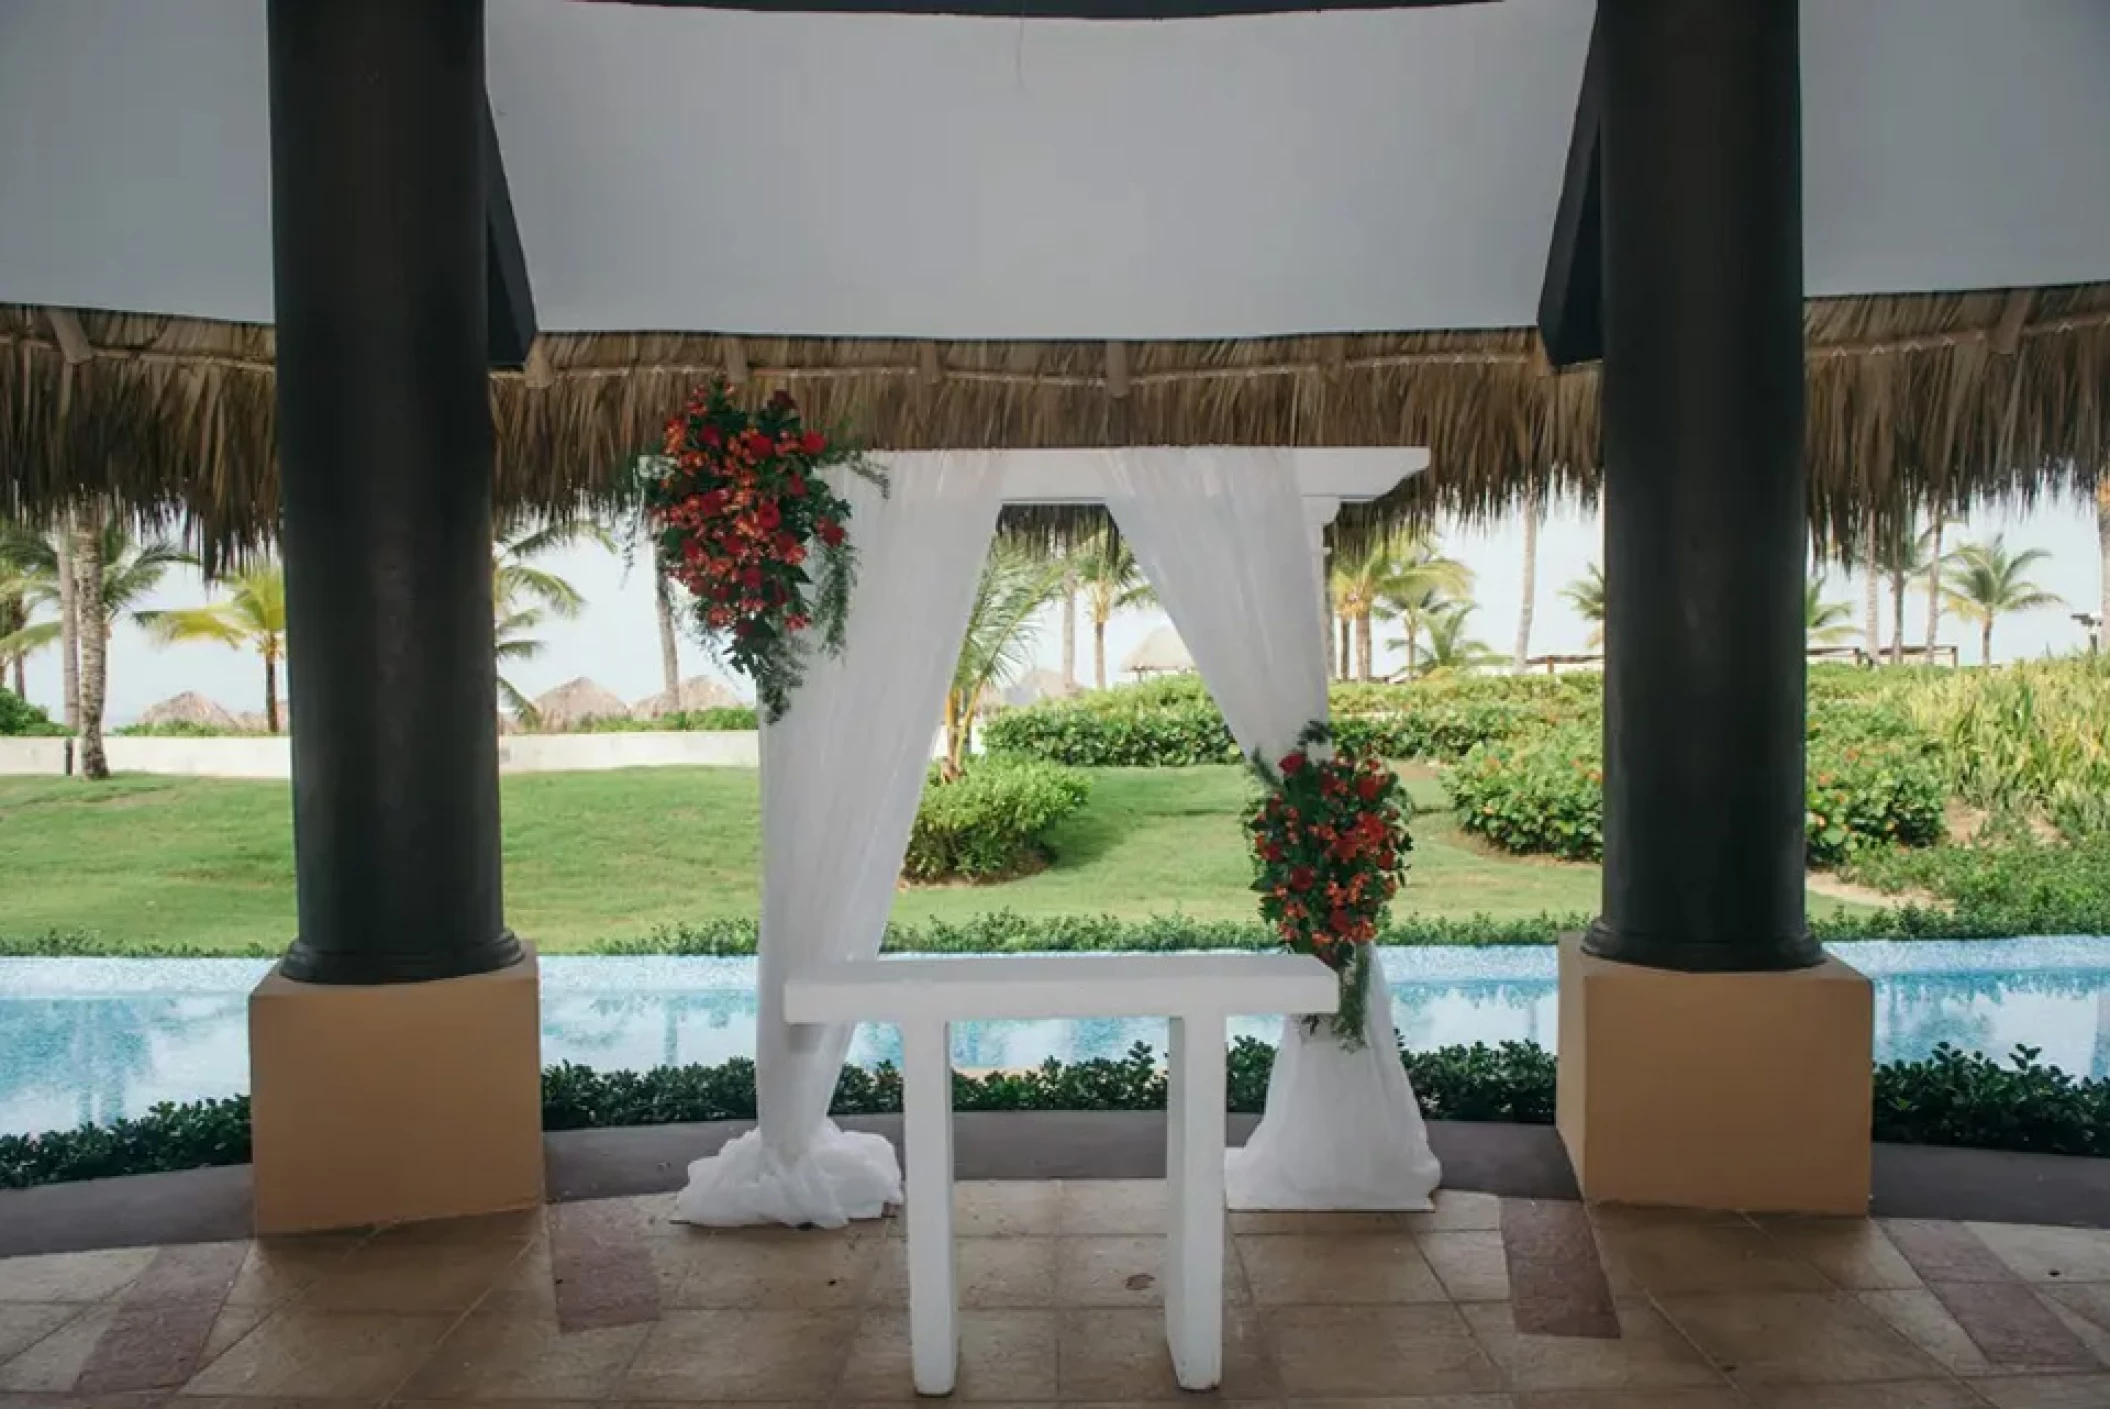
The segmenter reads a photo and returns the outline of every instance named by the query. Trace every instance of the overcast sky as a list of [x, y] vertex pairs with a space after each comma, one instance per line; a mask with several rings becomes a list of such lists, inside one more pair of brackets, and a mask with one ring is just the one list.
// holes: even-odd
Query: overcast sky
[[[508, 671], [515, 684], [531, 697], [577, 676], [590, 677], [628, 700], [640, 699], [662, 688], [651, 586], [646, 564], [627, 569], [621, 557], [590, 547], [550, 556], [544, 564], [572, 580], [589, 602], [579, 619], [550, 626], [541, 658]], [[2004, 618], [1996, 631], [1995, 658], [2006, 660], [2077, 649], [2086, 639], [2069, 612], [2094, 609], [2100, 598], [2099, 559], [2093, 503], [2048, 499], [2031, 511], [1989, 508], [1971, 516], [1950, 543], [2004, 533], [2011, 549], [2042, 548], [2052, 555], [2031, 576], [2073, 606]], [[128, 622], [118, 628], [112, 649], [108, 721], [119, 726], [154, 702], [185, 691], [198, 691], [237, 711], [262, 710], [262, 669], [255, 655], [209, 644], [159, 648]], [[1597, 515], [1572, 505], [1557, 510], [1541, 531], [1533, 653], [1585, 651], [1588, 629], [1559, 592], [1600, 556]], [[1442, 545], [1476, 573], [1474, 636], [1507, 653], [1514, 643], [1521, 600], [1522, 533], [1520, 521], [1489, 527], [1447, 526]], [[1109, 670], [1165, 618], [1154, 611], [1119, 617], [1109, 631]], [[195, 571], [171, 572], [151, 607], [198, 605], [211, 599], [208, 588]], [[59, 714], [57, 653], [48, 651], [29, 663], [30, 698]], [[1835, 570], [1827, 582], [1826, 597], [1848, 603], [1857, 627], [1862, 613], [1859, 581]], [[1036, 654], [1051, 669], [1060, 663], [1059, 621], [1051, 611], [1040, 626]], [[1976, 659], [1976, 630], [1944, 614], [1942, 639], [1962, 646], [1967, 661]], [[1924, 639], [1924, 591], [1916, 589], [1907, 600], [1907, 642]], [[719, 674], [700, 646], [684, 641], [684, 674]], [[1092, 664], [1087, 630], [1080, 625], [1079, 670], [1088, 683]], [[732, 681], [737, 692], [752, 697], [744, 681]], [[1380, 623], [1379, 641], [1397, 632]]]

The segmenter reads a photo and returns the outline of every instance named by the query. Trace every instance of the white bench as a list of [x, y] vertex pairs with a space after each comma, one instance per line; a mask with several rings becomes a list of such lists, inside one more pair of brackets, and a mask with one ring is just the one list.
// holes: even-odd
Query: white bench
[[920, 1395], [949, 1395], [955, 1384], [958, 1348], [953, 1212], [951, 1023], [965, 1020], [1165, 1016], [1170, 1020], [1167, 1174], [1170, 1207], [1163, 1278], [1168, 1343], [1178, 1382], [1188, 1390], [1213, 1390], [1222, 1374], [1226, 1018], [1257, 1013], [1332, 1013], [1338, 1005], [1337, 977], [1315, 958], [1283, 954], [1198, 953], [894, 958], [826, 965], [786, 982], [786, 1020], [799, 1024], [873, 1022], [896, 1024], [902, 1032], [912, 1355], [915, 1387]]

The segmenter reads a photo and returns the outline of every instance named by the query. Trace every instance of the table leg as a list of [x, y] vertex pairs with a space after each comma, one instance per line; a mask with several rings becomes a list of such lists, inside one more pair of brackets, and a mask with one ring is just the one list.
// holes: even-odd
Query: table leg
[[958, 1354], [953, 1197], [954, 1166], [949, 1024], [939, 1021], [903, 1025], [904, 1069], [904, 1116], [911, 1342], [914, 1387], [920, 1396], [950, 1395], [955, 1383]]
[[1220, 1015], [1171, 1019], [1168, 1089], [1167, 1173], [1169, 1217], [1164, 1273], [1167, 1338], [1178, 1384], [1190, 1391], [1215, 1390], [1222, 1378], [1224, 1277], [1224, 1154], [1226, 1121], [1225, 1020]]

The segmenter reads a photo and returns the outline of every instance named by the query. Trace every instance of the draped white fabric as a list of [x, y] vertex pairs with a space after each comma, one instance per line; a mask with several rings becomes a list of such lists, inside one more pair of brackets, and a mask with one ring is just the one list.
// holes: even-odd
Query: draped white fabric
[[785, 979], [818, 961], [871, 957], [879, 947], [931, 755], [931, 740], [961, 646], [981, 565], [989, 549], [1001, 496], [997, 451], [922, 456], [895, 477], [887, 497], [859, 478], [842, 486], [854, 506], [850, 529], [861, 559], [841, 656], [817, 656], [783, 720], [763, 726], [761, 748], [764, 889], [758, 975], [757, 1129], [689, 1167], [689, 1183], [676, 1202], [676, 1220], [718, 1226], [769, 1223], [830, 1227], [877, 1215], [901, 1197], [900, 1165], [885, 1138], [841, 1131], [826, 1115], [851, 1035], [847, 1028], [792, 1027], [782, 1018]]
[[[1304, 726], [1327, 715], [1327, 617], [1303, 504], [1287, 451], [1138, 449], [1118, 456], [1108, 505], [1188, 649], [1242, 750], [1274, 759], [1289, 751]], [[1382, 978], [1374, 974], [1365, 1046], [1348, 1051], [1325, 1028], [1310, 1034], [1299, 1016], [1286, 1017], [1263, 1120], [1245, 1146], [1227, 1154], [1226, 1193], [1230, 1207], [1245, 1209], [1426, 1209], [1441, 1174], [1397, 1049]]]

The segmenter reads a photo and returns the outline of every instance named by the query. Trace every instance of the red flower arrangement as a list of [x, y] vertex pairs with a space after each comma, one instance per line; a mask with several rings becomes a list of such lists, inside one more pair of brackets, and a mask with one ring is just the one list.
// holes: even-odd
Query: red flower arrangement
[[1332, 1023], [1336, 1036], [1350, 1048], [1362, 1045], [1373, 957], [1371, 949], [1388, 904], [1404, 881], [1411, 844], [1405, 791], [1395, 773], [1378, 758], [1334, 749], [1331, 729], [1314, 722], [1299, 736], [1297, 748], [1272, 766], [1256, 756], [1254, 766], [1269, 790], [1250, 810], [1245, 823], [1254, 854], [1261, 913], [1292, 952], [1315, 955], [1340, 975], [1341, 1003]]
[[722, 658], [751, 678], [765, 718], [780, 719], [804, 673], [809, 633], [818, 630], [824, 651], [840, 652], [856, 561], [846, 532], [851, 506], [821, 474], [840, 465], [885, 487], [884, 476], [863, 454], [803, 425], [794, 399], [781, 390], [756, 412], [741, 406], [723, 378], [693, 392], [683, 412], [667, 423], [663, 452], [640, 461], [644, 509], [662, 573], [693, 595], [698, 631]]

